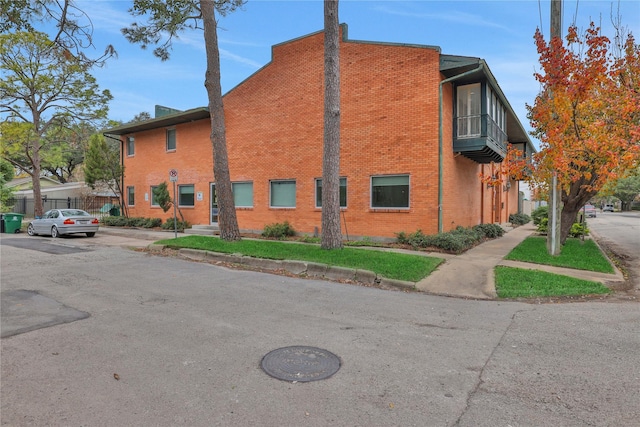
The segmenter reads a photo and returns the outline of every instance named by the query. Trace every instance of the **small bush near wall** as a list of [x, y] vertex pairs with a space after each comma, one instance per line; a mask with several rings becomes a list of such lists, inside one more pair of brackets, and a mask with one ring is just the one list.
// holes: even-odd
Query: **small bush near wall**
[[474, 246], [484, 239], [502, 236], [504, 231], [499, 225], [493, 224], [484, 224], [470, 228], [458, 227], [454, 230], [444, 233], [440, 233], [433, 235], [425, 235], [421, 230], [408, 234], [404, 232], [397, 233], [397, 242], [401, 244], [406, 244], [416, 248], [436, 248], [446, 252], [459, 253], [463, 252]]
[[158, 218], [152, 218], [134, 217], [130, 218], [119, 216], [108, 216], [101, 219], [103, 225], [108, 226], [130, 227], [149, 228], [154, 228], [162, 226], [162, 219]]
[[532, 220], [530, 216], [526, 214], [519, 213], [517, 214], [511, 214], [509, 217], [509, 222], [513, 225], [523, 225], [528, 223]]
[[483, 234], [484, 237], [490, 238], [494, 238], [501, 237], [504, 233], [504, 229], [500, 225], [496, 224], [481, 224], [473, 227], [474, 230]]
[[186, 221], [182, 221], [178, 220], [176, 224], [177, 228], [174, 225], [174, 219], [170, 218], [160, 227], [164, 230], [177, 230], [182, 232], [185, 228], [190, 228], [190, 224]]
[[278, 239], [283, 239], [294, 236], [296, 233], [293, 227], [286, 221], [283, 223], [277, 223], [265, 225], [262, 235], [264, 237]]

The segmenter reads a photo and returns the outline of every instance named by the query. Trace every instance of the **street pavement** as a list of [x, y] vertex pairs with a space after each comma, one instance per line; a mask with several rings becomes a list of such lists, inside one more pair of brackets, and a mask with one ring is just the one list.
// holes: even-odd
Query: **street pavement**
[[[0, 259], [2, 294], [26, 291], [39, 305], [75, 312], [77, 320], [65, 318], [54, 324], [1, 339], [1, 424], [8, 426], [81, 425], [114, 426], [256, 426], [636, 426], [640, 415], [640, 309], [637, 303], [606, 300], [563, 304], [544, 304], [447, 297], [418, 292], [394, 292], [374, 288], [240, 270], [132, 250], [148, 245], [156, 236], [127, 234], [125, 245], [118, 244], [120, 236], [105, 235], [103, 240], [81, 238], [59, 239], [21, 236], [0, 236]], [[261, 371], [260, 362], [271, 350], [294, 345], [312, 346], [330, 351], [340, 357], [341, 368], [329, 379], [305, 383], [279, 381]]]

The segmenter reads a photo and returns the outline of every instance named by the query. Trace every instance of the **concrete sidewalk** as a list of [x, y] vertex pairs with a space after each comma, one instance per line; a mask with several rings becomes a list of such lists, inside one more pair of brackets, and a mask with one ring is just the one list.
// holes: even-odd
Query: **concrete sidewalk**
[[[429, 254], [435, 256], [441, 256], [446, 259], [432, 274], [415, 284], [415, 289], [421, 291], [435, 294], [463, 298], [478, 299], [495, 299], [496, 295], [494, 275], [494, 268], [499, 265], [543, 271], [606, 283], [623, 282], [625, 277], [614, 267], [616, 274], [608, 274], [520, 262], [503, 260], [505, 256], [520, 243], [535, 232], [535, 226], [530, 223], [523, 226], [517, 227], [506, 232], [502, 237], [485, 242], [459, 255]], [[114, 227], [101, 227], [100, 232], [105, 234], [116, 235], [133, 239], [140, 239], [142, 247], [146, 241], [150, 244], [157, 240], [173, 238], [173, 232], [132, 229], [126, 229]], [[399, 287], [405, 287], [412, 284], [408, 282]], [[423, 251], [416, 254], [426, 255]]]
[[495, 266], [499, 264], [507, 254], [521, 242], [535, 231], [533, 224], [529, 224], [512, 229], [499, 238], [490, 240], [446, 261], [438, 267], [436, 271], [416, 284], [418, 290], [436, 294], [477, 299], [492, 299], [496, 297], [493, 271]]
[[416, 288], [422, 291], [442, 295], [478, 299], [496, 299], [494, 268], [499, 265], [542, 271], [604, 283], [623, 282], [625, 278], [614, 265], [615, 274], [609, 274], [544, 265], [504, 260], [505, 256], [522, 241], [534, 233], [536, 228], [532, 223], [510, 230], [498, 239], [490, 240], [475, 247], [460, 255], [448, 259], [433, 273], [416, 284]]

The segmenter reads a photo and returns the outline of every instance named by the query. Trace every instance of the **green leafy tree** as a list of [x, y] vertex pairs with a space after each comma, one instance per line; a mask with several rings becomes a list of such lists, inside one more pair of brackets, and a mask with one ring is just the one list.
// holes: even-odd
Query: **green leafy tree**
[[[95, 134], [90, 137], [88, 149], [85, 157], [84, 164], [85, 182], [93, 189], [100, 187], [105, 187], [111, 190], [115, 194], [121, 197], [122, 193], [122, 189], [121, 185], [124, 172], [124, 168], [120, 162], [120, 151], [119, 142], [112, 140], [108, 140], [101, 134]], [[121, 202], [120, 203], [124, 210], [124, 215], [128, 216], [126, 210], [126, 205]]]
[[220, 213], [220, 238], [228, 241], [241, 240], [233, 198], [228, 161], [224, 112], [220, 79], [220, 59], [218, 43], [216, 13], [222, 17], [241, 7], [245, 0], [134, 0], [130, 13], [138, 17], [145, 17], [147, 22], [142, 24], [134, 23], [121, 31], [130, 42], [138, 44], [144, 49], [149, 45], [157, 45], [153, 54], [162, 60], [169, 60], [173, 37], [184, 31], [199, 29], [203, 30], [206, 53], [207, 69], [205, 75], [205, 86], [208, 96], [208, 103], [211, 119], [211, 139], [213, 151], [213, 170]]
[[640, 193], [640, 176], [636, 175], [620, 179], [617, 183], [613, 190], [613, 195], [622, 201], [622, 210], [630, 210], [631, 204]]
[[[166, 181], [163, 182], [153, 189], [153, 196], [155, 201], [163, 210], [166, 213], [174, 204], [173, 200], [170, 195]], [[180, 215], [182, 221], [184, 224], [185, 220], [182, 211], [176, 206], [177, 210]]]
[[165, 213], [171, 208], [172, 204], [172, 199], [169, 192], [168, 187], [166, 182], [163, 182], [157, 186], [153, 190], [153, 196], [155, 201], [161, 208]]
[[105, 119], [108, 109], [107, 104], [113, 98], [108, 90], [101, 91], [94, 77], [89, 73], [90, 65], [78, 59], [63, 49], [52, 43], [46, 34], [38, 32], [20, 32], [0, 35], [0, 68], [3, 73], [3, 78], [0, 82], [0, 113], [6, 114], [2, 124], [2, 143], [0, 155], [32, 176], [35, 205], [35, 215], [40, 216], [43, 212], [40, 184], [43, 157], [51, 146], [56, 145], [56, 139], [51, 137], [56, 129], [69, 128], [80, 122]]
[[116, 56], [116, 52], [112, 45], [107, 45], [103, 54], [95, 58], [90, 58], [85, 54], [85, 50], [93, 46], [93, 25], [88, 15], [79, 8], [74, 0], [0, 0], [0, 33], [45, 31], [50, 28], [49, 37], [52, 43], [69, 57], [73, 56], [78, 61], [90, 66], [96, 65], [101, 66], [112, 56]]
[[56, 128], [47, 138], [53, 142], [47, 146], [46, 154], [43, 157], [42, 169], [51, 176], [56, 178], [59, 182], [64, 183], [75, 180], [75, 172], [81, 168], [88, 145], [88, 141], [91, 135], [96, 132], [96, 129], [88, 123], [80, 123], [69, 128]]
[[6, 185], [15, 177], [15, 169], [9, 162], [5, 160], [0, 158], [0, 212], [5, 212], [13, 207], [6, 204], [13, 198], [13, 190]]

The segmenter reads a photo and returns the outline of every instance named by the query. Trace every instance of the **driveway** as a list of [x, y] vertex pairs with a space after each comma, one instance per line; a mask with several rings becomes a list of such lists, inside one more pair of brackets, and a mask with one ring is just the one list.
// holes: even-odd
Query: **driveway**
[[[150, 255], [117, 246], [98, 246], [95, 239], [29, 239], [39, 243], [30, 248], [13, 241], [26, 236], [3, 236], [0, 242], [2, 292], [30, 291], [61, 307], [88, 315], [1, 339], [1, 425], [24, 426], [57, 425], [262, 426], [393, 426], [600, 425], [635, 426], [640, 416], [640, 363], [640, 311], [637, 302], [592, 302], [564, 304], [544, 304], [457, 299], [233, 270], [208, 264]], [[295, 345], [317, 347], [339, 356], [340, 369], [328, 379], [309, 382], [280, 381], [261, 370], [261, 359], [272, 350]], [[76, 247], [74, 251], [39, 250], [50, 244]]]

